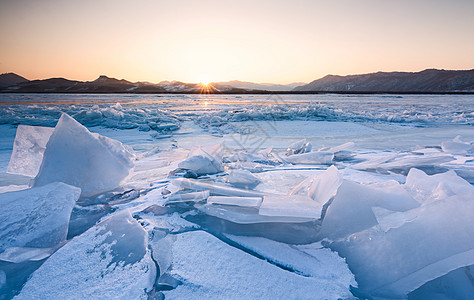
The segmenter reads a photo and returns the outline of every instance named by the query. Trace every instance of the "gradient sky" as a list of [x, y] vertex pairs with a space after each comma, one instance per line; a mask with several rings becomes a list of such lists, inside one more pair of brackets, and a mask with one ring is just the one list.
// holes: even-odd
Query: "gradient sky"
[[136, 81], [180, 80], [188, 82], [238, 80], [281, 83], [308, 82], [328, 74], [344, 75], [382, 71], [419, 71], [427, 68], [474, 69], [474, 0], [342, 0], [324, 1], [310, 0], [236, 1], [138, 0], [134, 1], [112, 0], [0, 0], [0, 73], [14, 72], [29, 79], [40, 79], [58, 77], [88, 81], [93, 80], [101, 74]]

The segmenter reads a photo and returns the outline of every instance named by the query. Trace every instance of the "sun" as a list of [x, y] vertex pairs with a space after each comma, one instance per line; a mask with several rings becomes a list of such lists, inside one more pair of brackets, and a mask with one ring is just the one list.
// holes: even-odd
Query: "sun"
[[201, 85], [206, 86], [208, 86], [211, 82], [212, 84], [212, 81], [208, 79], [202, 79], [200, 82]]

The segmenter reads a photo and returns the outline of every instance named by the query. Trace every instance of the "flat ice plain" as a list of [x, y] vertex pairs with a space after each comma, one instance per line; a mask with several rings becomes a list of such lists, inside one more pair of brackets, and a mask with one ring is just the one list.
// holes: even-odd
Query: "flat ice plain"
[[[141, 299], [472, 299], [474, 295], [474, 95], [124, 95], [2, 94], [0, 101], [0, 299], [110, 298]], [[19, 224], [28, 224], [28, 232]]]

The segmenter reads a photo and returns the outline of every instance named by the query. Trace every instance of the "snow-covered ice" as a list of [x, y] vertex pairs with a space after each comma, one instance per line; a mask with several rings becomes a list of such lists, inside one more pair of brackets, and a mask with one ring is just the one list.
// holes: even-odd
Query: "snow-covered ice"
[[333, 272], [338, 275], [333, 277], [320, 273], [316, 276], [305, 277], [270, 264], [247, 253], [228, 245], [208, 233], [201, 231], [196, 231], [177, 235], [172, 247], [173, 257], [172, 269], [169, 274], [184, 283], [173, 290], [164, 292], [166, 298], [173, 299], [296, 299], [314, 299], [315, 296], [322, 299], [331, 299], [350, 298], [349, 285], [351, 284], [350, 277], [344, 264], [340, 264], [336, 271], [335, 264]]
[[147, 299], [147, 292], [151, 292], [156, 276], [156, 267], [147, 248], [148, 240], [147, 232], [132, 217], [128, 211], [124, 211], [105, 220], [69, 242], [55, 253], [37, 270], [33, 274], [15, 299], [34, 299], [38, 297], [45, 299], [110, 299], [115, 298], [138, 299]]

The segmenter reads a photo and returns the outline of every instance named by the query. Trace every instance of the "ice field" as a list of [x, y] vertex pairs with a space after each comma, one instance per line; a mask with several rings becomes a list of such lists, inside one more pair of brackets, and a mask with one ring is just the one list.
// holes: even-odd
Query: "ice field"
[[4, 94], [0, 99], [0, 299], [375, 299], [474, 299], [474, 95], [118, 95]]

